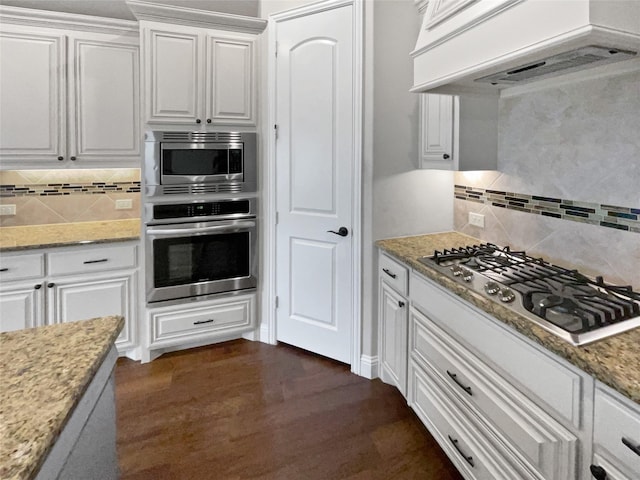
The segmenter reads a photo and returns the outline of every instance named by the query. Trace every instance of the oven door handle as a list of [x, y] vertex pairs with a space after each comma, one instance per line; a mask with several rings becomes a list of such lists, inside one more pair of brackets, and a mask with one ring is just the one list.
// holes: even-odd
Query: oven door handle
[[193, 234], [202, 234], [211, 232], [215, 232], [219, 233], [224, 232], [233, 232], [244, 229], [253, 228], [257, 225], [254, 221], [240, 221], [238, 222], [228, 223], [224, 222], [224, 224], [207, 226], [202, 227], [174, 228], [163, 228], [147, 227], [147, 233], [154, 236], [161, 236]]

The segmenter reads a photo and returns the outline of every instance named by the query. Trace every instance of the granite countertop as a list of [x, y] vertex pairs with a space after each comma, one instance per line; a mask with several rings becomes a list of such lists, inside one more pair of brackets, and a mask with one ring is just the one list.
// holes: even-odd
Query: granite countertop
[[635, 329], [585, 346], [576, 347], [541, 328], [526, 318], [496, 303], [417, 261], [418, 257], [432, 254], [435, 250], [482, 243], [478, 239], [454, 232], [381, 240], [375, 244], [390, 255], [396, 258], [418, 272], [447, 288], [453, 293], [466, 300], [556, 354], [637, 403], [640, 403], [640, 328]]
[[0, 228], [0, 252], [25, 250], [43, 248], [84, 244], [103, 243], [115, 242], [140, 239], [140, 219], [126, 219], [121, 220], [85, 222], [7, 227]]
[[0, 333], [0, 434], [0, 477], [4, 480], [20, 480], [34, 478], [49, 452], [124, 325], [123, 317], [114, 316], [83, 321], [59, 324], [4, 333]]

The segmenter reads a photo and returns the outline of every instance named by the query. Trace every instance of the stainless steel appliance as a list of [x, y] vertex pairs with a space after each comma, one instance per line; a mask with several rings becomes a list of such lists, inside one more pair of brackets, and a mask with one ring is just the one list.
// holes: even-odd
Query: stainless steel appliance
[[252, 132], [163, 132], [151, 131], [146, 133], [144, 174], [145, 194], [148, 198], [161, 197], [168, 195], [179, 195], [253, 192], [257, 190], [256, 134]]
[[640, 326], [640, 295], [627, 286], [617, 286], [606, 284], [601, 277], [591, 279], [574, 270], [569, 270], [530, 256], [523, 252], [511, 251], [509, 247], [501, 248], [492, 243], [435, 251], [434, 255], [418, 258], [420, 262], [440, 272], [533, 321], [540, 326], [574, 345], [584, 345]]
[[162, 301], [182, 299], [255, 288], [257, 283], [256, 226], [256, 198], [233, 198], [202, 201], [196, 200], [179, 203], [146, 204], [144, 213], [146, 226], [145, 236], [146, 274], [146, 296], [149, 303]]

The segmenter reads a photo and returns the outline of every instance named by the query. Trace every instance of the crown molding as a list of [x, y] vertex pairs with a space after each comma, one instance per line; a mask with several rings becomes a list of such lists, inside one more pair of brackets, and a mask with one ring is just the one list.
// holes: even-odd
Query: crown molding
[[5, 6], [0, 6], [0, 24], [4, 24], [67, 29], [68, 30], [78, 30], [123, 35], [138, 36], [138, 23], [134, 21], [117, 19], [86, 15], [40, 10], [28, 8]]
[[267, 20], [258, 18], [203, 10], [183, 7], [179, 7], [161, 4], [140, 0], [126, 0], [127, 5], [138, 20], [161, 22], [218, 29], [255, 34], [261, 34], [267, 26]]

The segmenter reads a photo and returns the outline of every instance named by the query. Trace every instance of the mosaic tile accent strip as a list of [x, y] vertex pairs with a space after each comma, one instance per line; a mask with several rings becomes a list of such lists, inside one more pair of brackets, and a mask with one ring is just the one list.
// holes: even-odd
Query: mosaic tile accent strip
[[640, 208], [615, 206], [611, 205], [576, 201], [543, 196], [531, 195], [473, 187], [455, 184], [454, 189], [454, 197], [457, 199], [534, 214], [568, 220], [631, 232], [640, 233]]
[[60, 183], [38, 184], [8, 185], [0, 185], [0, 198], [30, 196], [54, 196], [78, 194], [96, 194], [119, 193], [135, 193], [140, 192], [140, 181], [128, 181], [126, 182], [101, 182], [79, 183]]

